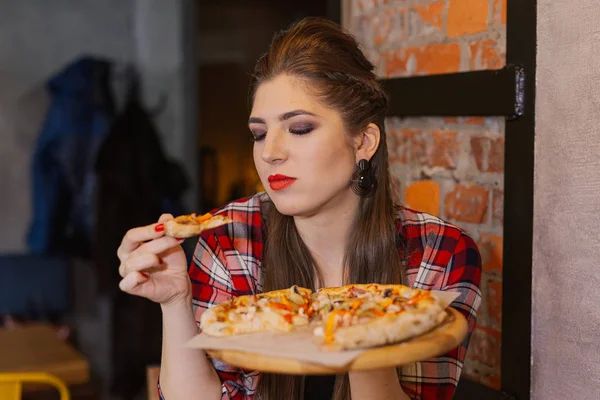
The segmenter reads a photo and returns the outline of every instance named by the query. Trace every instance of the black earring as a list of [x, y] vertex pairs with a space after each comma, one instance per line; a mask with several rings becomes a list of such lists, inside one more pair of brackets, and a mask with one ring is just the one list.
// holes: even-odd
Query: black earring
[[361, 159], [357, 165], [357, 169], [352, 176], [351, 182], [351, 186], [354, 193], [361, 197], [368, 197], [375, 193], [376, 185], [376, 181], [371, 169], [370, 162], [365, 159]]

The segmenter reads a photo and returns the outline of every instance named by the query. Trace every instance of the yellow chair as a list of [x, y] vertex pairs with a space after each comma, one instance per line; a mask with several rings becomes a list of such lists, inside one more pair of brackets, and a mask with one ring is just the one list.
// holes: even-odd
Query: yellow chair
[[34, 384], [43, 384], [51, 386], [57, 389], [60, 395], [60, 400], [70, 400], [70, 393], [66, 385], [62, 380], [51, 374], [46, 373], [28, 372], [24, 372], [20, 373], [0, 373], [0, 399], [5, 400], [21, 400], [23, 384], [29, 383]]
[[154, 365], [150, 365], [152, 366], [147, 366], [146, 372], [147, 382], [147, 400], [159, 400], [158, 392], [157, 388], [158, 380], [160, 372], [160, 366]]

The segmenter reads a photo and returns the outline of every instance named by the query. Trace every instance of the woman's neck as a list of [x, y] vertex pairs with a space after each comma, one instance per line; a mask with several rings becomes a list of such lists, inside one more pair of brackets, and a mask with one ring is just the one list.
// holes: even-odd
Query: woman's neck
[[307, 217], [295, 217], [294, 220], [300, 236], [310, 251], [323, 277], [325, 282], [321, 282], [321, 286], [337, 286], [342, 284], [343, 265], [349, 237], [358, 208], [359, 197], [353, 194], [342, 201], [324, 208], [317, 214]]

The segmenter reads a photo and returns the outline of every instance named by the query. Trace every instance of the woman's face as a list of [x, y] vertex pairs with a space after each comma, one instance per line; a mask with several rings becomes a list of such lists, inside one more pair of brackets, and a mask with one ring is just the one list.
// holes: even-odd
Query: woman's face
[[256, 168], [262, 183], [278, 210], [284, 215], [301, 216], [311, 216], [325, 209], [342, 206], [358, 199], [350, 188], [350, 180], [357, 161], [354, 149], [350, 143], [340, 115], [337, 111], [323, 105], [307, 92], [303, 83], [297, 79], [286, 75], [281, 75], [270, 81], [261, 84], [256, 91], [254, 103], [249, 122], [249, 127], [255, 140], [253, 155]]

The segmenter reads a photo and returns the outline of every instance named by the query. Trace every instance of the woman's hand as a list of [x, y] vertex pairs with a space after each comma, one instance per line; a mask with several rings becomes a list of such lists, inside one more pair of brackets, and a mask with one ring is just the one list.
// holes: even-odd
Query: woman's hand
[[164, 222], [171, 220], [174, 216], [164, 213], [156, 224], [131, 229], [125, 235], [117, 252], [120, 261], [119, 272], [123, 278], [119, 284], [120, 289], [131, 294], [147, 298], [164, 306], [180, 302], [191, 301], [191, 285], [189, 277], [186, 256], [180, 244], [183, 240], [164, 236]]

